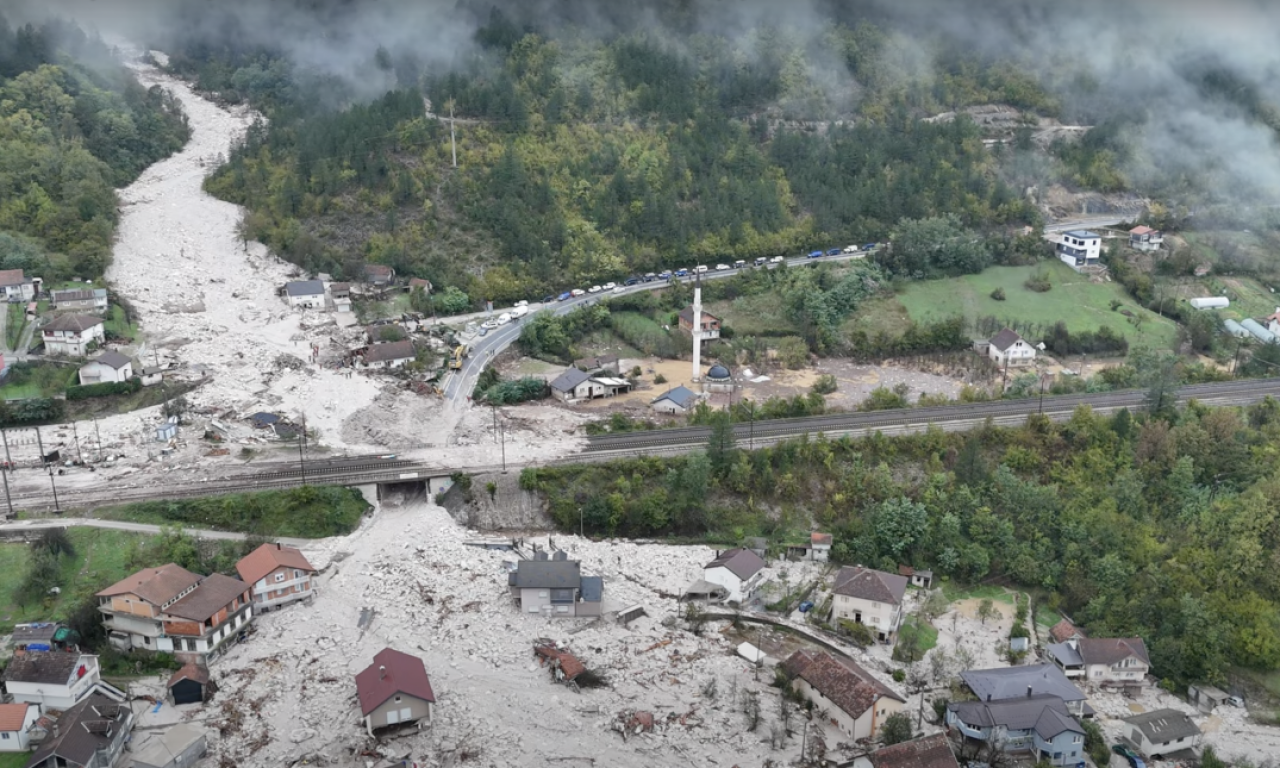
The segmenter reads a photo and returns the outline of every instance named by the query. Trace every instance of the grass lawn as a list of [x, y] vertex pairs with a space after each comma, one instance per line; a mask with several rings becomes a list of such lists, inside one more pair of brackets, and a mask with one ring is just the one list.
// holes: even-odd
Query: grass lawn
[[958, 585], [952, 582], [945, 582], [942, 588], [944, 595], [950, 602], [972, 599], [991, 599], [1009, 604], [1013, 604], [1013, 595], [1001, 587], [988, 585], [970, 586]]
[[1035, 618], [1037, 627], [1051, 628], [1062, 620], [1061, 614], [1047, 607], [1037, 607], [1035, 610]]
[[10, 543], [0, 544], [0, 625], [7, 628], [18, 622], [63, 619], [75, 604], [77, 597], [100, 589], [128, 575], [126, 563], [135, 543], [144, 540], [148, 536], [129, 532], [73, 526], [67, 532], [75, 548], [75, 555], [64, 562], [62, 592], [42, 605], [21, 607], [14, 604], [13, 595], [26, 573], [30, 549], [24, 544]]
[[903, 622], [903, 627], [910, 625], [916, 625], [919, 629], [920, 647], [919, 652], [921, 656], [936, 646], [938, 637], [938, 630], [927, 622], [920, 621], [917, 616], [908, 616]]
[[21, 303], [9, 303], [6, 309], [7, 314], [6, 325], [6, 345], [8, 349], [14, 349], [19, 342], [26, 321], [25, 304]]
[[[976, 319], [986, 316], [1049, 327], [1063, 320], [1070, 331], [1091, 331], [1105, 325], [1122, 334], [1133, 344], [1167, 349], [1176, 337], [1176, 324], [1134, 304], [1118, 283], [1095, 283], [1055, 260], [1028, 267], [992, 267], [979, 274], [946, 279], [910, 282], [898, 298], [914, 321], [938, 320], [961, 315], [971, 326]], [[1024, 288], [1025, 280], [1038, 270], [1047, 273], [1053, 288], [1043, 294]], [[1111, 300], [1118, 300], [1129, 312], [1146, 317], [1140, 328], [1136, 328], [1127, 318], [1110, 308]], [[1003, 302], [989, 296], [997, 288], [1003, 289], [1007, 298]]]
[[904, 327], [911, 319], [906, 309], [895, 295], [880, 295], [863, 302], [853, 314], [845, 320], [841, 327], [842, 334], [846, 336], [857, 331], [865, 332], [872, 339], [882, 333], [894, 338], [901, 334]]
[[31, 756], [31, 752], [0, 752], [0, 768], [23, 768]]
[[132, 340], [137, 336], [138, 330], [136, 325], [131, 324], [126, 320], [124, 310], [117, 305], [110, 305], [105, 319], [105, 330], [109, 334]]
[[1167, 291], [1167, 295], [1185, 301], [1196, 297], [1225, 296], [1232, 300], [1229, 307], [1219, 311], [1222, 317], [1240, 320], [1247, 318], [1259, 319], [1273, 313], [1280, 304], [1280, 296], [1271, 292], [1254, 278], [1230, 276], [1210, 276], [1203, 277], [1161, 278], [1157, 284], [1157, 291]]
[[773, 336], [784, 331], [797, 332], [794, 323], [786, 317], [782, 307], [781, 297], [775, 293], [762, 293], [729, 300], [712, 302], [705, 305], [706, 311], [721, 319], [723, 325], [728, 325], [738, 336], [768, 333]]

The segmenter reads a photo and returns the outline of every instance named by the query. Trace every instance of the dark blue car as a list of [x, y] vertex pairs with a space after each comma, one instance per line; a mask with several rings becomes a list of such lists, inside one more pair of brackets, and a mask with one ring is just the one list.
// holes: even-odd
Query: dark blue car
[[668, 280], [672, 277], [672, 273], [669, 271], [664, 271], [658, 274], [658, 279], [664, 280]]
[[640, 279], [635, 277], [631, 277], [624, 281], [624, 285], [629, 286], [635, 285], [639, 283]]
[[558, 301], [565, 301], [571, 298], [572, 296], [571, 292], [564, 292], [558, 296]]
[[825, 255], [832, 256], [838, 256], [843, 252], [838, 248], [834, 248], [827, 251]]
[[873, 242], [874, 243], [868, 243], [863, 245], [862, 248], [863, 251], [867, 251], [874, 250], [878, 244]]
[[808, 257], [811, 259], [820, 258], [824, 255], [823, 251], [817, 251], [809, 252]]
[[684, 277], [688, 276], [689, 272], [687, 269], [680, 269], [675, 272], [676, 277]]

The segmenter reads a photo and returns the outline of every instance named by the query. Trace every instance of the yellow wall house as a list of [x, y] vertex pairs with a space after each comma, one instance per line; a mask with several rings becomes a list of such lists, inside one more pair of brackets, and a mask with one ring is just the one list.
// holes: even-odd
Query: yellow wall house
[[783, 669], [791, 679], [793, 688], [811, 702], [827, 721], [853, 739], [869, 738], [876, 734], [887, 717], [903, 709], [905, 699], [851, 660], [835, 657], [822, 651], [798, 650], [783, 663]]

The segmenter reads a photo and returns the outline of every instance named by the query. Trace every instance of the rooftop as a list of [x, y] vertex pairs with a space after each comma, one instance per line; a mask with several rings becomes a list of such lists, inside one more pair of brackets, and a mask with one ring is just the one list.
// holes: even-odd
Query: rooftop
[[669, 390], [656, 398], [650, 402], [655, 403], [664, 400], [669, 400], [683, 408], [689, 408], [698, 398], [697, 394], [682, 385]]
[[0, 732], [13, 732], [22, 730], [25, 724], [29, 708], [35, 705], [24, 703], [12, 703], [10, 704], [0, 704]]
[[290, 296], [306, 296], [323, 295], [324, 291], [324, 286], [322, 281], [318, 280], [308, 280], [304, 281], [293, 281], [285, 284], [286, 293]]
[[1045, 663], [1036, 665], [963, 671], [960, 677], [981, 701], [994, 702], [1005, 699], [1021, 699], [1026, 697], [1029, 687], [1033, 695], [1050, 694], [1068, 702], [1083, 701], [1086, 697], [1076, 686], [1069, 681], [1061, 670], [1053, 664]]
[[1025, 341], [1022, 337], [1014, 331], [1007, 327], [991, 338], [989, 344], [1002, 352], [1006, 351], [1019, 341]]
[[1052, 639], [1058, 642], [1064, 642], [1075, 637], [1085, 637], [1085, 633], [1068, 620], [1064, 618], [1050, 629], [1049, 633]]
[[362, 714], [367, 716], [397, 693], [409, 695], [430, 702], [436, 701], [423, 661], [419, 658], [387, 647], [375, 655], [372, 664], [357, 674], [355, 680]]
[[[1049, 739], [1067, 729], [1082, 730], [1077, 722], [1071, 716], [1061, 698], [1051, 694], [1038, 694], [1030, 696], [994, 701], [971, 701], [950, 703], [947, 708], [954, 712], [959, 719], [971, 727], [984, 729], [994, 727], [1001, 727], [1011, 730], [1023, 731], [1035, 729], [1045, 738]], [[1046, 712], [1053, 713], [1046, 719]]]
[[67, 763], [75, 765], [88, 765], [94, 759], [96, 751], [109, 747], [115, 737], [131, 720], [129, 707], [118, 704], [102, 694], [94, 693], [64, 712], [57, 720], [58, 735], [50, 737], [37, 749], [27, 764], [33, 766], [42, 764], [55, 755]]
[[62, 332], [73, 331], [78, 333], [93, 327], [103, 324], [103, 320], [94, 316], [75, 314], [67, 314], [59, 317], [42, 327], [43, 332]]
[[1201, 731], [1187, 714], [1177, 710], [1165, 708], [1126, 717], [1123, 721], [1139, 728], [1150, 742], [1161, 744], [1199, 735]]
[[188, 663], [173, 673], [167, 683], [166, 687], [171, 687], [184, 680], [191, 680], [203, 685], [208, 683], [210, 679], [210, 675], [207, 669], [199, 666], [193, 663]]
[[151, 732], [147, 734], [138, 734], [130, 747], [134, 751], [133, 758], [139, 763], [150, 765], [183, 765], [175, 760], [193, 745], [206, 737], [206, 731], [190, 723], [180, 723], [169, 728], [162, 734]]
[[[690, 325], [693, 325], [693, 316], [694, 312], [692, 307], [687, 307], [679, 312], [679, 319]], [[705, 310], [701, 310], [701, 322], [705, 324], [708, 323], [718, 323], [720, 319]]]
[[579, 561], [566, 560], [523, 560], [518, 563], [517, 570], [510, 574], [510, 584], [520, 589], [580, 589], [582, 580]]
[[202, 578], [173, 563], [158, 567], [143, 569], [107, 588], [95, 594], [99, 597], [107, 597], [128, 594], [133, 594], [154, 605], [162, 605], [172, 599], [185, 590], [199, 583]]
[[1087, 230], [1070, 230], [1064, 234], [1081, 239], [1099, 239], [1100, 237], [1098, 234]]
[[4, 672], [4, 681], [9, 682], [17, 682], [53, 685], [65, 685], [69, 682], [84, 658], [81, 654], [54, 651], [42, 652], [17, 653], [10, 661]]
[[12, 269], [8, 270], [0, 270], [0, 287], [20, 285], [27, 281], [24, 276], [24, 270], [20, 269]]
[[131, 360], [127, 357], [117, 352], [108, 350], [100, 355], [91, 362], [108, 366], [115, 370], [119, 370], [130, 364]]
[[725, 567], [741, 580], [749, 579], [765, 567], [767, 563], [758, 555], [749, 549], [737, 548], [721, 552], [716, 558], [705, 566], [703, 570], [719, 567]]
[[845, 566], [836, 574], [834, 594], [894, 605], [901, 605], [909, 581], [906, 577], [857, 566]]
[[802, 679], [850, 716], [856, 719], [869, 709], [879, 698], [887, 696], [902, 701], [902, 697], [880, 682], [851, 660], [836, 658], [825, 652], [809, 650], [799, 650], [792, 654], [783, 664], [785, 671], [793, 677]]
[[571, 392], [579, 385], [586, 381], [590, 378], [589, 374], [575, 367], [570, 367], [550, 383], [550, 387], [553, 391], [562, 392]]
[[885, 747], [873, 752], [868, 758], [874, 768], [959, 768], [945, 733], [936, 733], [931, 735]]
[[400, 360], [415, 358], [417, 353], [413, 341], [408, 340], [372, 345], [364, 355], [366, 363]]
[[257, 548], [237, 562], [236, 567], [238, 573], [246, 584], [252, 585], [278, 568], [282, 567], [315, 572], [315, 568], [310, 564], [299, 549], [278, 544], [266, 543]]
[[242, 581], [220, 574], [213, 574], [202, 581], [196, 589], [167, 608], [164, 613], [171, 616], [192, 621], [205, 621], [227, 606], [249, 589], [249, 585]]

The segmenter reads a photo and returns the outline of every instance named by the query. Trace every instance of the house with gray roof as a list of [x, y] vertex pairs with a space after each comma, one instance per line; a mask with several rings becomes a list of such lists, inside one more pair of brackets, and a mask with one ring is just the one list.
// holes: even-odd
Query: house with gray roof
[[563, 401], [586, 398], [590, 396], [590, 389], [588, 383], [591, 378], [589, 374], [575, 367], [570, 367], [555, 379], [551, 381], [550, 386], [553, 396]]
[[1154, 760], [1170, 760], [1194, 756], [1193, 750], [1199, 746], [1202, 735], [1201, 731], [1188, 715], [1180, 711], [1166, 708], [1151, 711], [1123, 718], [1122, 736], [1139, 752]]
[[519, 561], [515, 569], [508, 573], [508, 585], [516, 605], [525, 613], [554, 617], [597, 616], [602, 614], [603, 577], [582, 576], [579, 562], [570, 560], [565, 552], [557, 551], [550, 556], [545, 550], [538, 550], [532, 559]]
[[993, 745], [1008, 753], [1030, 753], [1033, 760], [1047, 760], [1051, 765], [1074, 766], [1084, 761], [1084, 730], [1060, 697], [1053, 694], [1027, 692], [1023, 697], [948, 703], [945, 721], [949, 728], [959, 732], [964, 739]]
[[1103, 686], [1134, 686], [1142, 684], [1150, 670], [1150, 661], [1144, 642], [1139, 638], [1086, 638], [1082, 637], [1048, 645], [1047, 650], [1050, 657], [1063, 671], [1068, 678], [1078, 678]]
[[704, 566], [703, 581], [723, 587], [728, 601], [745, 604], [754, 599], [763, 580], [766, 563], [762, 558], [750, 549], [736, 548], [717, 553], [716, 558]]
[[129, 705], [114, 701], [95, 692], [62, 713], [55, 722], [48, 736], [27, 762], [25, 768], [114, 768], [122, 763], [122, 752], [132, 730], [133, 715]]
[[85, 288], [83, 289], [63, 289], [50, 291], [50, 303], [54, 309], [61, 311], [72, 310], [105, 313], [108, 309], [108, 291], [104, 288]]
[[108, 350], [80, 368], [78, 372], [78, 380], [81, 385], [86, 385], [102, 383], [118, 383], [128, 381], [133, 375], [132, 362], [130, 358], [112, 350]]
[[1067, 678], [1061, 670], [1052, 664], [1044, 664], [963, 671], [960, 675], [963, 682], [980, 701], [989, 702], [1046, 694], [1055, 696], [1063, 701], [1068, 711], [1075, 716], [1092, 717], [1095, 711], [1087, 704], [1085, 694]]
[[901, 623], [903, 612], [904, 598], [909, 579], [903, 576], [858, 566], [841, 567], [835, 578], [832, 607], [832, 621], [844, 620], [866, 625], [881, 642], [892, 642]]
[[671, 389], [651, 401], [651, 409], [656, 412], [663, 413], [685, 413], [692, 410], [697, 404], [699, 397], [696, 393], [681, 385]]
[[325, 292], [323, 280], [306, 280], [304, 281], [293, 281], [286, 283], [284, 291], [290, 307], [297, 307], [317, 309], [322, 309], [325, 305]]
[[1034, 364], [1037, 348], [1014, 331], [1008, 328], [1004, 328], [989, 340], [987, 351], [988, 357], [999, 367], [1022, 367]]

